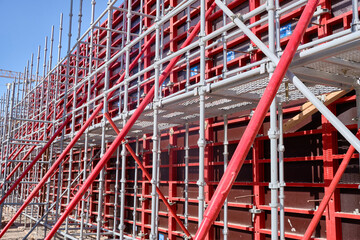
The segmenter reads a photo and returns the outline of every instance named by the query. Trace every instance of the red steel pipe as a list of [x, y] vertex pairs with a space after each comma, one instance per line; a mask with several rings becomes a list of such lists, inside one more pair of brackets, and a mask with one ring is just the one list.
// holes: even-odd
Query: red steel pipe
[[[23, 145], [17, 152], [16, 154], [15, 153], [16, 151], [15, 149], [12, 154], [10, 154], [9, 158], [13, 159], [12, 160], [16, 159], [16, 158], [26, 146], [27, 145]], [[4, 172], [5, 168], [3, 168], [1, 172], [2, 173]], [[7, 165], [7, 168], [11, 163], [10, 161]], [[6, 163], [5, 162], [1, 165], [4, 166]], [[16, 156], [12, 157], [13, 154], [15, 154], [15, 155]], [[5, 158], [4, 156], [3, 160]], [[1, 186], [0, 188], [1, 190]]]
[[[50, 145], [49, 142], [45, 145], [41, 152], [37, 155], [33, 161], [37, 162], [38, 160], [45, 151], [48, 148], [55, 138], [53, 139], [52, 138], [48, 141], [51, 141]], [[18, 163], [12, 171], [6, 178], [6, 180], [9, 180], [11, 177], [23, 163], [21, 162], [19, 163]], [[22, 160], [26, 160], [26, 159], [35, 148], [35, 146], [31, 147], [25, 156]], [[69, 122], [71, 119], [72, 115], [71, 113], [61, 127], [64, 128]], [[102, 78], [101, 78], [92, 86], [91, 91], [93, 91], [95, 87], [99, 84]], [[84, 99], [81, 101], [80, 102], [77, 107], [81, 106], [85, 101], [87, 96], [87, 94], [85, 94]], [[57, 117], [58, 117], [63, 113], [64, 109], [63, 109], [58, 113]], [[20, 181], [22, 178], [22, 174], [20, 177], [21, 179], [18, 179], [14, 184], [18, 185], [17, 181], [21, 182]], [[54, 137], [56, 137], [62, 132], [60, 131], [59, 133], [58, 129], [55, 133], [57, 135]], [[47, 130], [48, 132], [52, 125], [52, 124], [50, 124]], [[4, 183], [3, 182], [0, 186], [0, 190], [3, 187]], [[42, 136], [40, 137], [40, 141], [41, 140], [44, 134], [42, 134]], [[68, 108], [68, 104], [69, 104], [68, 102], [67, 106]], [[0, 199], [0, 203], [1, 205], [1, 201]], [[52, 113], [48, 114], [51, 115], [51, 114]], [[9, 162], [8, 166], [10, 164]], [[32, 164], [31, 168], [33, 166]], [[27, 174], [25, 172], [23, 173]], [[10, 190], [13, 191], [13, 189]], [[6, 195], [5, 199], [7, 197]], [[28, 168], [25, 170], [26, 171]], [[15, 185], [14, 188], [16, 187]]]
[[[10, 220], [0, 233], [0, 238], [3, 236], [17, 218], [32, 200], [38, 193], [47, 181], [48, 178], [51, 177], [52, 173], [57, 170], [58, 167], [62, 161], [68, 153], [88, 127], [100, 111], [102, 109], [103, 103], [101, 103], [91, 116], [85, 123], [69, 144], [64, 150], [44, 176], [35, 188], [26, 199], [23, 204], [16, 213]], [[24, 173], [29, 171], [35, 163], [34, 161], [29, 165], [25, 171], [21, 176], [22, 178], [20, 178], [16, 181], [17, 183], [12, 186], [12, 191], [15, 187], [21, 180], [24, 176]], [[2, 203], [9, 194], [9, 190], [7, 194], [3, 197], [0, 203]], [[62, 124], [66, 125], [65, 123], [71, 120], [71, 114], [67, 119], [68, 120]], [[62, 128], [59, 128], [58, 131], [62, 132]], [[42, 152], [37, 155], [41, 157]], [[50, 140], [47, 144], [51, 144]]]
[[[26, 175], [41, 157], [42, 155], [52, 143], [56, 138], [59, 134], [60, 135], [64, 127], [69, 123], [71, 119], [71, 114], [66, 120], [54, 134], [51, 138], [37, 155], [27, 167], [21, 175], [14, 183], [6, 193], [1, 199], [0, 202], [0, 206], [5, 200], [12, 192], [18, 185]], [[18, 166], [15, 167], [15, 170], [19, 168], [17, 167], [20, 167], [21, 163], [19, 163]], [[15, 173], [14, 172], [13, 170], [11, 174]], [[28, 153], [30, 154], [30, 150]]]
[[[163, 194], [160, 189], [156, 186], [156, 191], [159, 195], [160, 198], [166, 206], [170, 212], [173, 217], [174, 217], [176, 221], [187, 236], [191, 239], [191, 235], [184, 225], [183, 223], [172, 208]], [[151, 176], [142, 163], [136, 155], [135, 153], [131, 147], [127, 142], [125, 145], [127, 150], [129, 151], [131, 155], [139, 166], [140, 168], [143, 172], [148, 180], [149, 181], [151, 181]], [[116, 125], [111, 118], [108, 113], [104, 114], [107, 119], [117, 134], [121, 133], [120, 132]]]
[[205, 211], [203, 220], [200, 225], [196, 233], [195, 239], [199, 240], [206, 239], [205, 238], [209, 231], [211, 226], [218, 215], [231, 188], [241, 168], [243, 163], [258, 132], [269, 108], [274, 98], [290, 64], [316, 8], [319, 0], [309, 0], [309, 1], [305, 8], [290, 40], [268, 84], [262, 97], [259, 102], [257, 107], [229, 163], [229, 164], [220, 181], [206, 211]]
[[[103, 108], [104, 102], [102, 102], [94, 111], [90, 117], [86, 121], [69, 144], [41, 180], [36, 187], [30, 194], [16, 213], [10, 220], [0, 233], [0, 238], [3, 236], [17, 218], [26, 207], [38, 193], [49, 177], [51, 177], [53, 173], [57, 170], [57, 168], [66, 155], [78, 140], [94, 119], [97, 115]], [[25, 175], [30, 170], [37, 160], [34, 159], [30, 165], [25, 171], [20, 177], [14, 184], [7, 193], [1, 200], [0, 204], [5, 200], [7, 196], [11, 193], [20, 182]], [[150, 46], [155, 39], [154, 35], [150, 40], [144, 47], [129, 67], [131, 70], [137, 63], [137, 61], [148, 47]], [[125, 77], [125, 73], [124, 72], [115, 84], [119, 84]], [[106, 99], [110, 99], [115, 92], [116, 91], [111, 91]], [[87, 94], [86, 94], [82, 101], [77, 106], [81, 106], [84, 100], [85, 102]], [[72, 114], [70, 114], [66, 120], [68, 123], [71, 119]], [[38, 155], [40, 159], [40, 157], [46, 149], [41, 151]], [[93, 86], [91, 90], [94, 90], [95, 86], [101, 81], [97, 81], [97, 83]], [[62, 124], [62, 128], [66, 126], [67, 122]], [[52, 144], [48, 142], [46, 146]], [[56, 133], [58, 133], [59, 129], [58, 130]]]
[[[62, 215], [58, 220], [49, 233], [45, 240], [50, 240], [55, 234], [67, 217], [71, 213], [87, 190], [94, 181], [100, 172], [116, 150], [132, 127], [144, 110], [146, 106], [150, 103], [154, 95], [155, 86], [152, 87], [134, 113], [130, 118], [104, 155], [100, 160], [82, 186], [67, 207]], [[181, 56], [177, 56], [171, 60], [161, 75], [159, 79], [159, 87], [163, 83]], [[195, 28], [189, 36], [182, 45], [180, 49], [185, 47], [190, 44], [200, 30], [200, 21]], [[214, 2], [207, 11], [206, 14], [206, 18], [209, 16], [216, 6]]]
[[[341, 162], [341, 163], [325, 194], [309, 225], [302, 239], [303, 240], [309, 240], [317, 225], [330, 199], [336, 188], [336, 187], [341, 179], [342, 176], [352, 156], [355, 151], [355, 148], [351, 145], [346, 153], [346, 154]], [[360, 129], [359, 129], [356, 135], [359, 139], [360, 133]]]
[[[6, 177], [6, 181], [10, 180], [11, 177], [17, 170], [21, 165], [23, 163], [19, 162], [21, 163], [18, 163], [8, 176]], [[29, 150], [21, 160], [23, 161], [26, 160], [31, 153], [36, 147], [37, 146], [32, 146]], [[0, 188], [1, 190], [4, 184], [3, 182], [0, 186]]]
[[[17, 150], [18, 149], [14, 149], [10, 155], [7, 157], [10, 158], [14, 155]], [[19, 149], [17, 153], [18, 155], [21, 151], [21, 149], [22, 151], [25, 146], [26, 145], [24, 145], [23, 145], [20, 150]], [[4, 160], [6, 157], [3, 157]]]

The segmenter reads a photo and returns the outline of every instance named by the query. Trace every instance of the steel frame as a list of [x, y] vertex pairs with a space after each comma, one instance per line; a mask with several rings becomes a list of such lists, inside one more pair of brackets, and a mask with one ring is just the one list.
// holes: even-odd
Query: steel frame
[[[71, 239], [85, 239], [91, 234], [97, 239], [110, 236], [115, 239], [164, 239], [165, 235], [170, 239], [182, 237], [189, 239], [232, 239], [235, 233], [263, 240], [267, 234], [273, 239], [299, 239], [322, 238], [322, 233], [313, 234], [327, 206], [325, 223], [327, 239], [345, 239], [342, 229], [344, 219], [359, 219], [357, 213], [344, 213], [341, 209], [340, 191], [342, 187], [356, 189], [358, 184], [339, 184], [349, 162], [360, 149], [360, 141], [352, 132], [354, 126], [341, 122], [336, 114], [335, 106], [339, 101], [326, 107], [317, 96], [341, 89], [355, 88], [357, 96], [344, 98], [348, 102], [358, 101], [358, 84], [360, 58], [352, 57], [351, 52], [359, 53], [356, 45], [360, 39], [357, 0], [352, 0], [348, 11], [333, 17], [329, 13], [333, 7], [328, 0], [297, 1], [285, 5], [279, 0], [265, 2], [236, 0], [229, 3], [225, 0], [204, 1], [148, 0], [128, 0], [119, 6], [116, 0], [109, 0], [106, 10], [95, 20], [95, 1], [92, 1], [91, 25], [81, 36], [83, 0], [80, 0], [76, 44], [71, 47], [73, 4], [71, 0], [67, 55], [61, 59], [63, 15], [60, 20], [57, 64], [53, 68], [54, 25], [51, 30], [50, 40], [46, 37], [43, 51], [42, 74], [40, 78], [41, 50], [39, 45], [35, 71], [33, 54], [23, 73], [19, 73], [0, 100], [1, 182], [0, 216], [10, 208], [17, 211], [0, 233], [1, 238], [20, 215], [30, 222], [30, 230], [25, 239], [36, 229], [42, 229], [44, 240], [62, 236]], [[313, 157], [314, 161], [323, 160], [324, 184], [300, 184], [286, 183], [286, 163], [304, 160], [286, 158], [285, 146], [287, 138], [306, 134], [322, 134], [323, 156]], [[305, 97], [322, 113], [322, 129], [309, 132], [284, 133], [282, 126], [284, 119], [293, 112], [301, 111], [300, 105]], [[316, 210], [287, 208], [285, 198], [287, 187], [322, 187], [325, 195]], [[315, 215], [305, 233], [293, 234], [294, 227], [290, 220], [291, 214]], [[337, 131], [351, 144], [337, 170], [337, 160], [343, 157], [336, 152], [331, 133]], [[250, 226], [232, 221], [233, 208], [251, 215]], [[236, 180], [243, 164], [252, 168], [252, 182], [242, 183]], [[239, 187], [250, 188], [252, 193], [239, 197], [250, 199], [237, 204], [230, 195]], [[249, 125], [235, 139], [229, 127], [240, 123]], [[296, 27], [290, 36], [283, 36], [283, 24], [296, 21]], [[216, 149], [222, 145], [222, 161], [215, 162]], [[269, 138], [269, 160], [265, 159], [264, 143]], [[263, 175], [268, 162], [270, 175], [268, 184]], [[266, 189], [271, 191], [271, 202], [265, 203]], [[217, 139], [218, 127], [223, 127], [222, 141]], [[271, 226], [264, 220], [267, 214], [271, 214]], [[231, 149], [239, 138], [238, 146], [234, 153]], [[216, 175], [218, 166], [223, 167], [223, 173]], [[242, 119], [235, 116], [239, 113], [248, 115]], [[252, 160], [246, 159], [251, 148]], [[291, 228], [289, 232], [286, 218]], [[197, 214], [192, 213], [195, 206]], [[193, 175], [196, 168], [196, 180]]]

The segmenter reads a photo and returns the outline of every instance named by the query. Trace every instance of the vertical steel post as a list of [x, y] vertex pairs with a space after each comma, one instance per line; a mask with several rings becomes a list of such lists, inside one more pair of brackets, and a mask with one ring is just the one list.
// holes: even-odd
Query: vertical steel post
[[[302, 240], [308, 240], [310, 239], [322, 216], [326, 207], [327, 207], [331, 197], [336, 189], [336, 188], [352, 157], [355, 151], [355, 148], [351, 145], [347, 151], [343, 159], [330, 184], [328, 188], [328, 190], [325, 194], [308, 227], [303, 237], [302, 236]], [[356, 135], [358, 139], [360, 136], [360, 130], [359, 129]]]
[[[122, 149], [121, 153], [122, 157], [121, 168], [121, 188], [120, 192], [121, 196], [120, 222], [120, 239], [122, 240], [124, 238], [125, 220], [125, 194], [126, 188], [125, 190], [126, 184], [126, 147], [124, 141], [122, 144]], [[128, 47], [126, 48], [125, 67], [124, 89], [123, 106], [122, 116], [123, 122], [123, 126], [127, 125], [126, 124], [128, 113], [128, 98], [129, 100], [128, 92], [128, 88], [129, 84], [128, 79], [130, 75], [130, 67], [129, 69], [130, 61], [130, 53], [131, 49]], [[127, 25], [126, 32], [126, 46], [130, 45], [131, 39], [131, 10], [132, 0], [127, 0], [127, 12], [126, 16], [127, 22], [126, 20]]]
[[[228, 154], [229, 156], [228, 147], [228, 143], [229, 145], [228, 138], [228, 118], [226, 114], [224, 116], [224, 138], [223, 143], [224, 149], [223, 153], [224, 163], [224, 172], [225, 172], [228, 165]], [[228, 200], [226, 197], [224, 204], [224, 225], [223, 234], [224, 240], [227, 240], [228, 238]], [[226, 73], [225, 71], [224, 74]]]
[[359, 26], [360, 22], [359, 20], [358, 5], [358, 1], [356, 0], [352, 0], [352, 21], [351, 25], [352, 31], [356, 31], [359, 30]]
[[[157, 185], [156, 185], [158, 190], [160, 186], [160, 173], [161, 155], [161, 151], [160, 147], [161, 141], [161, 132], [159, 132], [158, 142], [157, 149]], [[159, 194], [156, 194], [156, 206], [155, 213], [156, 215], [155, 230], [157, 238], [159, 236], [158, 232], [159, 222]]]
[[189, 123], [186, 123], [185, 126], [185, 148], [184, 146], [185, 154], [184, 160], [185, 162], [185, 174], [184, 185], [185, 183], [184, 190], [184, 196], [185, 200], [184, 207], [184, 219], [185, 217], [184, 224], [187, 229], [188, 227], [189, 221], [188, 217], [189, 219], [189, 148]]
[[158, 135], [158, 118], [159, 88], [160, 66], [158, 62], [160, 59], [160, 26], [158, 23], [160, 20], [160, 0], [156, 0], [156, 12], [155, 25], [156, 33], [155, 42], [155, 57], [154, 61], [155, 77], [154, 91], [153, 106], [153, 134], [152, 139], [153, 143], [152, 156], [152, 178], [151, 182], [152, 186], [151, 197], [152, 195], [151, 202], [151, 228], [150, 239], [153, 240], [157, 239], [156, 230], [157, 213], [156, 212], [156, 195], [157, 195], [156, 191], [158, 170], [157, 165], [157, 157]]
[[120, 238], [121, 240], [124, 239], [125, 221], [125, 196], [126, 190], [125, 186], [126, 182], [126, 145], [125, 147], [126, 142], [125, 140], [122, 144], [121, 159], [121, 177], [120, 181], [121, 185], [120, 194], [121, 199], [120, 214]]
[[[97, 228], [96, 235], [97, 239], [100, 239], [101, 233], [101, 227], [103, 223], [103, 211], [104, 207], [102, 203], [103, 202], [104, 192], [105, 171], [104, 167], [101, 171], [99, 179], [99, 190], [97, 216]], [[111, 47], [112, 31], [111, 33], [112, 25], [112, 9], [110, 6], [112, 0], [108, 0], [108, 18], [106, 32], [107, 30], [106, 41], [106, 51], [105, 62], [109, 61], [111, 54]], [[101, 139], [101, 158], [105, 154], [106, 150], [107, 141], [106, 140], [106, 128], [105, 126], [106, 122], [106, 118], [103, 116], [101, 123], [102, 134]], [[105, 70], [105, 78], [104, 91], [107, 91], [109, 87], [110, 75], [110, 70], [108, 64]], [[105, 93], [103, 100], [103, 113], [108, 113], [108, 94]]]
[[[358, 128], [360, 128], [360, 79], [358, 79], [357, 82], [357, 84], [355, 88], [356, 98], [356, 110], [357, 108], [356, 119]], [[360, 165], [360, 155], [359, 157], [359, 167]], [[360, 172], [360, 167], [359, 170]]]
[[[41, 83], [41, 87], [39, 87], [40, 91], [39, 106], [39, 110], [37, 116], [37, 120], [41, 121], [43, 113], [45, 121], [46, 119], [47, 114], [42, 112], [44, 111], [47, 112], [46, 107], [46, 102], [48, 102], [49, 93], [45, 98], [45, 94], [46, 88], [45, 90], [46, 76], [47, 65], [46, 63], [47, 59], [48, 43], [48, 38], [46, 35], [45, 40], [44, 50], [43, 69], [43, 75]], [[38, 181], [37, 177], [41, 178], [41, 172], [40, 170], [39, 175], [37, 171], [42, 164], [36, 163], [35, 164], [35, 168], [33, 176], [29, 176], [29, 181]], [[45, 123], [43, 127], [44, 135], [43, 139], [46, 139], [46, 135], [47, 133], [46, 129], [46, 125]], [[33, 218], [34, 209], [34, 205], [31, 205], [31, 214], [30, 214]], [[37, 131], [37, 139], [41, 138], [40, 133], [41, 135], [40, 131]], [[30, 218], [30, 227], [32, 227], [33, 222]], [[39, 122], [39, 126], [38, 129], [40, 130], [41, 127]], [[44, 103], [44, 99], [47, 99], [46, 100], [45, 105]], [[42, 160], [44, 161], [44, 156], [42, 156]], [[24, 95], [24, 90], [23, 92], [23, 97]]]
[[[186, 80], [185, 89], [187, 92], [190, 85], [190, 77], [191, 75], [190, 70], [191, 72], [190, 65], [190, 51], [187, 51], [185, 55], [186, 61]], [[186, 22], [187, 30], [187, 36], [191, 35], [190, 34], [191, 20], [190, 12], [191, 14], [190, 6], [188, 6], [187, 9], [187, 18]]]
[[[225, 172], [228, 165], [228, 154], [229, 156], [228, 147], [228, 119], [226, 113], [224, 116], [224, 144], [223, 142], [224, 150], [223, 154], [224, 162], [224, 172]], [[227, 33], [225, 30], [222, 34], [223, 50], [223, 65], [222, 76], [225, 80], [228, 69], [227, 68], [227, 41], [226, 39]], [[224, 204], [224, 223], [223, 236], [224, 240], [228, 240], [228, 200], [226, 197]], [[222, 16], [223, 26], [226, 26], [227, 22], [226, 21], [226, 15], [224, 12]], [[226, 4], [226, 0], [223, 0], [224, 4]]]
[[[57, 79], [55, 87], [55, 99], [54, 103], [53, 122], [53, 127], [55, 131], [56, 111], [56, 105], [58, 97], [60, 94], [60, 80], [61, 66], [58, 66], [57, 70], [56, 71], [56, 79]], [[61, 57], [62, 41], [63, 20], [63, 13], [61, 13], [60, 16], [59, 32], [58, 49], [57, 62], [60, 62]], [[59, 203], [57, 199], [55, 201], [55, 196], [60, 196], [60, 182], [59, 180], [56, 184], [56, 177], [54, 177], [53, 199], [56, 203], [55, 212], [55, 219], [57, 219], [58, 210], [58, 205]], [[59, 170], [58, 179], [60, 179], [60, 175], [62, 171], [62, 167], [60, 165]], [[54, 185], [57, 184], [57, 187]]]
[[270, 128], [268, 134], [270, 141], [270, 155], [271, 181], [269, 184], [269, 188], [271, 191], [271, 202], [269, 205], [271, 208], [271, 236], [272, 240], [278, 239], [278, 210], [277, 212], [278, 204], [278, 190], [279, 186], [278, 179], [277, 153], [277, 142], [278, 136], [277, 123], [277, 119], [276, 100], [274, 99], [270, 107]]
[[116, 234], [115, 234], [117, 227], [118, 229], [117, 220], [118, 205], [119, 191], [119, 177], [120, 159], [120, 149], [119, 147], [116, 151], [116, 163], [115, 184], [114, 189], [115, 187], [114, 202], [114, 220], [113, 231], [114, 231], [113, 236], [114, 240], [116, 238]]
[[[1, 148], [1, 159], [4, 159], [5, 157], [5, 149], [7, 149], [8, 143], [5, 144], [4, 145], [7, 134], [8, 128], [9, 126], [7, 125], [8, 119], [9, 106], [10, 92], [11, 84], [7, 84], [7, 86], [6, 97], [4, 98], [5, 102], [4, 107], [4, 124], [3, 131], [2, 136], [3, 134], [3, 140]], [[1, 176], [4, 182], [6, 178], [6, 170], [5, 172], [6, 166], [6, 159], [5, 162], [4, 170], [2, 170], [2, 163], [0, 166], [1, 172], [4, 172], [4, 176]], [[3, 197], [3, 194], [2, 195]]]
[[[133, 114], [129, 119], [126, 125], [118, 135], [110, 146], [108, 150], [104, 156], [100, 160], [87, 179], [81, 187], [61, 217], [56, 223], [46, 239], [48, 240], [52, 238], [60, 227], [66, 218], [71, 212], [75, 207], [77, 203], [81, 200], [82, 196], [92, 183], [98, 175], [116, 149], [121, 143], [135, 122], [139, 117], [146, 107], [151, 101], [154, 96], [155, 90], [155, 84], [147, 94], [144, 99]], [[177, 56], [171, 60], [163, 72], [159, 80], [159, 84], [162, 84], [168, 76], [171, 70], [179, 60], [181, 56]], [[194, 29], [189, 36], [182, 45], [181, 48], [189, 45], [195, 37], [199, 30], [201, 24], [197, 24]], [[214, 2], [206, 12], [206, 17], [210, 16], [210, 15], [217, 5]], [[10, 221], [8, 225], [11, 225]], [[144, 46], [145, 50], [147, 47]], [[1, 232], [0, 234], [0, 235], [4, 232]], [[148, 44], [149, 42], [145, 43]]]
[[[72, 34], [71, 30], [72, 28], [73, 6], [73, 0], [71, 0], [69, 18], [70, 16], [69, 23], [68, 45], [67, 57], [68, 57], [67, 61], [66, 72], [66, 84], [64, 94], [64, 105], [67, 101], [68, 95], [68, 87], [70, 80], [70, 74], [71, 54], [70, 50], [71, 46], [71, 40]], [[67, 195], [66, 204], [68, 204], [70, 200], [70, 195], [71, 191], [70, 190], [70, 186], [72, 171], [73, 153], [73, 149], [71, 148], [70, 150], [68, 176], [67, 180], [68, 184], [68, 188]], [[71, 131], [70, 135], [72, 139], [74, 135], [75, 116], [73, 115], [71, 123]], [[65, 234], [68, 234], [69, 223], [69, 219], [67, 218], [65, 222]], [[72, 112], [74, 115], [76, 106], [72, 105]], [[65, 118], [66, 110], [66, 106], [64, 109], [64, 115], [63, 119]], [[76, 80], [77, 71], [76, 73], [76, 69], [74, 73], [75, 78]], [[74, 103], [74, 99], [76, 103], [76, 98], [73, 98], [73, 105]], [[76, 92], [74, 89], [74, 96], [76, 96]], [[61, 173], [62, 175], [61, 179], [63, 179], [63, 173]], [[63, 135], [65, 135], [65, 133], [63, 130]], [[62, 183], [61, 185], [61, 190], [62, 188]], [[60, 179], [57, 180], [60, 181]], [[67, 237], [64, 238], [67, 239]], [[75, 83], [74, 86], [76, 85]]]
[[[137, 105], [138, 107], [140, 103], [141, 93], [141, 76], [139, 76], [137, 80]], [[139, 30], [139, 36], [142, 32], [143, 24], [143, 17], [144, 16], [140, 15]], [[138, 62], [138, 72], [140, 72], [142, 67], [142, 59], [139, 59]], [[143, 0], [140, 0], [140, 13], [143, 13]], [[140, 41], [139, 44], [139, 52], [141, 52], [142, 41]]]
[[[156, 190], [158, 194], [160, 199], [162, 199], [164, 204], [168, 209], [170, 213], [174, 218], [186, 235], [187, 237], [191, 237], [189, 232], [188, 231], [184, 226], [182, 222], [176, 213], [160, 190], [158, 186], [156, 186]], [[135, 152], [132, 149], [129, 144], [125, 144], [125, 145], [131, 156], [132, 156], [143, 172], [145, 176], [148, 181], [151, 181], [151, 176], [137, 156]], [[118, 135], [120, 131], [107, 113], [105, 116], [108, 120]]]
[[281, 103], [278, 103], [278, 112], [279, 120], [278, 118], [279, 128], [279, 143], [278, 147], [279, 155], [279, 191], [280, 211], [280, 240], [285, 240], [285, 223], [284, 198], [285, 198], [284, 191], [285, 184], [284, 177], [284, 153], [285, 149], [283, 135], [283, 114], [282, 107]]
[[[198, 141], [199, 153], [199, 178], [197, 184], [199, 188], [198, 199], [199, 203], [198, 204], [198, 222], [199, 226], [202, 221], [204, 212], [205, 204], [205, 196], [204, 189], [205, 185], [204, 174], [204, 163], [206, 142], [205, 139], [205, 93], [203, 88], [199, 88], [199, 105], [200, 110], [199, 115], [199, 137]], [[205, 78], [205, 48], [206, 42], [202, 41], [205, 36], [205, 0], [200, 0], [200, 31], [199, 35], [200, 57], [200, 83], [203, 87], [206, 85]]]
[[[137, 211], [136, 212], [137, 206], [137, 200], [138, 182], [138, 164], [135, 164], [134, 183], [133, 190], [134, 188], [133, 205], [133, 218], [132, 233], [132, 237], [136, 239], [137, 233], [136, 219], [136, 215]], [[139, 158], [139, 140], [137, 136], [136, 141], [136, 149], [135, 153], [138, 158]]]
[[[12, 84], [7, 84], [7, 94], [6, 109], [6, 113], [5, 124], [7, 124], [6, 135], [7, 133], [6, 140], [6, 154], [5, 158], [4, 175], [3, 180], [5, 185], [6, 183], [7, 166], [8, 164], [10, 151], [9, 150], [10, 146], [12, 122], [13, 109], [14, 99], [15, 89], [15, 85], [16, 77], [15, 80]], [[2, 202], [0, 206], [0, 221], [2, 218], [3, 209], [4, 205], [4, 202]], [[5, 188], [4, 186], [1, 190], [1, 196], [4, 196], [5, 192]], [[4, 148], [3, 148], [1, 152], [3, 155]], [[10, 96], [11, 93], [11, 98]], [[10, 105], [9, 103], [10, 100]]]
[[[271, 181], [269, 184], [269, 188], [271, 191], [271, 203], [269, 204], [271, 208], [271, 240], [278, 240], [278, 210], [277, 212], [278, 204], [278, 190], [279, 186], [278, 181], [277, 146], [278, 133], [277, 124], [277, 108], [276, 99], [274, 99], [271, 104], [270, 109], [270, 128], [268, 132], [268, 136], [270, 140], [270, 161]], [[274, 0], [270, 0], [267, 2], [268, 18], [269, 22], [268, 24], [269, 46], [269, 50], [274, 53], [276, 52], [275, 49], [275, 9]], [[268, 66], [269, 78], [271, 78], [275, 67], [271, 61]]]
[[[213, 222], [217, 216], [238, 174], [257, 133], [261, 125], [260, 123], [263, 121], [268, 110], [284, 77], [304, 33], [314, 13], [318, 0], [310, 0], [304, 10], [289, 42], [287, 46], [261, 99], [252, 118], [251, 119], [235, 151], [227, 169], [222, 178], [216, 190], [204, 215], [204, 219], [197, 231], [195, 238], [198, 239], [204, 239], [206, 236]], [[215, 0], [216, 4], [228, 15], [234, 16], [232, 12], [219, 0]], [[241, 25], [240, 20], [236, 17], [232, 20], [237, 24]], [[254, 36], [251, 32], [246, 30], [246, 26], [243, 30], [249, 36]], [[259, 41], [257, 41], [261, 46], [264, 44]]]
[[[92, 66], [93, 50], [94, 33], [93, 26], [95, 15], [95, 4], [96, 4], [95, 0], [91, 0], [91, 19], [90, 26], [92, 26], [90, 36], [89, 55], [88, 72], [89, 76], [92, 72]], [[89, 148], [88, 143], [89, 139], [89, 135], [88, 130], [85, 131], [84, 142], [84, 158], [83, 169], [84, 169], [82, 182], [86, 179], [87, 173], [86, 169], [87, 169], [88, 154]], [[81, 210], [80, 231], [80, 239], [82, 240], [84, 237], [84, 231], [85, 209], [85, 205], [86, 203], [84, 199], [82, 199], [81, 204]], [[84, 90], [87, 91], [87, 101], [89, 101], [91, 96], [91, 79], [89, 78], [87, 83], [88, 85], [87, 89]], [[90, 114], [90, 106], [86, 106], [86, 119], [88, 119]]]
[[[70, 0], [69, 24], [68, 39], [67, 60], [66, 65], [65, 80], [64, 97], [64, 101], [63, 105], [64, 110], [62, 119], [64, 122], [67, 112], [67, 103], [68, 99], [67, 95], [69, 82], [70, 74], [70, 67], [71, 57], [70, 58], [71, 50], [72, 27], [73, 7], [73, 0]], [[62, 167], [60, 164], [60, 168], [58, 176], [58, 191], [57, 193], [59, 197], [60, 195], [62, 187], [63, 174]], [[61, 152], [63, 148], [63, 144], [65, 133], [65, 129], [63, 129], [61, 137], [60, 144]], [[60, 213], [60, 208], [58, 208], [58, 205], [60, 200], [61, 199], [57, 198], [57, 205], [56, 210], [55, 219], [58, 219], [59, 211]], [[68, 221], [69, 220], [66, 220], [65, 233], [67, 233]]]
[[[51, 88], [52, 82], [52, 78], [51, 73], [48, 77], [47, 83], [46, 102], [46, 108], [44, 118], [46, 121], [49, 114], [49, 108], [50, 100], [51, 93], [49, 92], [53, 89]], [[54, 26], [52, 26], [51, 32], [50, 45], [49, 62], [48, 66], [51, 70], [52, 62], [53, 45], [54, 39]], [[49, 206], [50, 190], [50, 186], [51, 180], [50, 178], [47, 182], [46, 187], [46, 194], [45, 198], [46, 204], [46, 208], [47, 210]], [[47, 159], [46, 159], [48, 163], [44, 163], [49, 165], [52, 158], [53, 145], [51, 145], [49, 154], [47, 155]], [[47, 138], [47, 131], [48, 123], [44, 122], [44, 135], [43, 139], [46, 140]], [[47, 227], [45, 227], [44, 232], [44, 238], [46, 235]], [[45, 226], [46, 226], [48, 218], [47, 216], [45, 219]], [[51, 133], [50, 131], [51, 136], [54, 132], [54, 126]], [[55, 110], [55, 102], [54, 100], [54, 112]], [[40, 206], [38, 207], [44, 208], [44, 206]], [[46, 79], [44, 79], [45, 83]]]
[[[81, 43], [77, 42], [75, 59], [74, 80], [73, 88], [72, 107], [72, 116], [71, 129], [70, 136], [72, 140], [75, 134], [76, 116], [76, 104], [78, 99], [77, 98], [77, 91], [76, 86], [78, 82], [78, 78], [79, 74], [78, 75], [79, 67], [79, 57], [81, 49], [80, 48], [80, 44]], [[68, 172], [67, 187], [68, 191], [67, 192], [66, 204], [70, 203], [71, 191], [71, 186], [73, 170], [74, 152], [73, 147], [70, 151], [68, 164], [69, 168], [68, 167], [69, 174]], [[78, 28], [77, 41], [81, 40], [80, 39], [81, 33], [82, 4], [84, 2], [81, 0], [80, 1], [79, 11], [78, 18]], [[68, 234], [69, 223], [69, 219], [66, 219], [65, 233]], [[67, 93], [65, 93], [65, 97], [67, 97]], [[69, 60], [70, 62], [70, 58], [69, 56]], [[69, 74], [69, 72], [66, 73]]]

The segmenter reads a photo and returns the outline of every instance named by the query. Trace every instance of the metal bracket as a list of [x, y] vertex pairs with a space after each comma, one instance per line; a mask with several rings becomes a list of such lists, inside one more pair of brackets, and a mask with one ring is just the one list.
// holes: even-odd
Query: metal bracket
[[149, 234], [147, 233], [143, 233], [141, 230], [138, 234], [139, 237], [142, 238], [146, 236], [147, 235]]
[[259, 214], [263, 211], [259, 209], [258, 210], [254, 204], [253, 206], [249, 211], [252, 215], [252, 221], [253, 223], [255, 219], [255, 215], [258, 214]]
[[148, 199], [144, 197], [140, 197], [139, 200], [141, 202], [143, 202], [147, 200]]
[[168, 200], [169, 205], [172, 206], [176, 204], [176, 202], [173, 202]]
[[168, 150], [168, 154], [169, 154], [171, 149], [176, 148], [179, 146], [168, 144], [167, 149]]
[[315, 16], [320, 15], [326, 13], [330, 13], [330, 10], [326, 8], [322, 8], [319, 4], [319, 6], [317, 6], [317, 8], [314, 14]]
[[280, 185], [279, 183], [274, 183], [276, 184], [269, 183], [269, 189], [277, 189], [281, 186]]

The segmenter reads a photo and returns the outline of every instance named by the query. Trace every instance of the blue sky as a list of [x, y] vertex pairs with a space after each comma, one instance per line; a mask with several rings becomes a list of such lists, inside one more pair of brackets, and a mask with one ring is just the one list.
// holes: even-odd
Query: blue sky
[[[61, 58], [65, 56], [67, 49], [69, 22], [69, 18], [70, 0], [19, 0], [15, 1], [5, 0], [0, 0], [0, 58], [0, 69], [13, 70], [11, 71], [23, 72], [28, 60], [32, 59], [30, 54], [34, 53], [34, 68], [35, 66], [38, 46], [41, 45], [41, 50], [40, 55], [42, 60], [44, 54], [43, 50], [46, 35], [50, 38], [52, 24], [55, 26], [54, 39], [53, 66], [57, 57], [58, 38], [60, 15], [61, 11], [64, 15], [62, 50]], [[83, 0], [82, 34], [89, 26], [91, 17], [91, 0]], [[73, 46], [77, 36], [78, 17], [80, 0], [74, 0], [72, 28], [72, 46]], [[103, 12], [107, 5], [107, 0], [96, 0], [95, 19]], [[4, 78], [0, 78], [0, 96], [2, 96], [6, 88], [5, 84], [11, 80]], [[42, 66], [43, 63], [41, 59], [40, 64], [40, 74], [43, 71]], [[117, 6], [123, 1], [118, 1]]]

